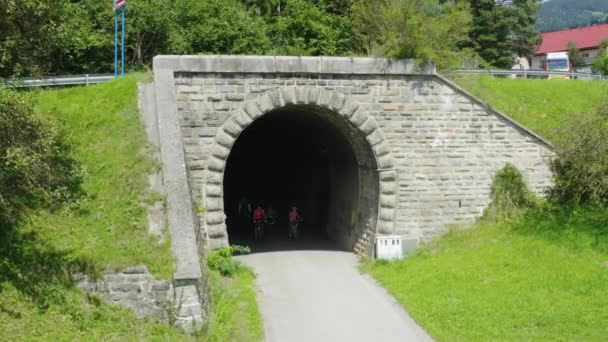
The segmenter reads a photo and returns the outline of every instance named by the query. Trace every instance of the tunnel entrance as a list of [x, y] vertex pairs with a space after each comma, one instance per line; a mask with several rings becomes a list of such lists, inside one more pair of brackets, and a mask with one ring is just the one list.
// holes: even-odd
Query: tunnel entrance
[[309, 106], [289, 106], [269, 112], [255, 121], [241, 133], [233, 146], [227, 161], [224, 178], [224, 205], [230, 244], [249, 244], [253, 237], [251, 224], [239, 217], [238, 205], [245, 196], [253, 208], [259, 204], [267, 210], [272, 205], [276, 210], [278, 218], [275, 224], [266, 226], [267, 240], [272, 241], [272, 249], [290, 249], [296, 245], [287, 240], [287, 213], [292, 205], [296, 205], [304, 221], [303, 236], [309, 244], [316, 242], [327, 247], [327, 241], [333, 241], [336, 248], [352, 251], [356, 243], [363, 237], [373, 234], [378, 208], [378, 173], [372, 151], [365, 139], [358, 130], [337, 114], [327, 110]]

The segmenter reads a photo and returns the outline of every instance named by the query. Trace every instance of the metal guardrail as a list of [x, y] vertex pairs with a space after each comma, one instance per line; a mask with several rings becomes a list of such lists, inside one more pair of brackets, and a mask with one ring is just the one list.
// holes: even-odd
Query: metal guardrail
[[29, 78], [21, 78], [0, 80], [0, 84], [4, 83], [9, 86], [20, 88], [35, 87], [69, 86], [70, 85], [85, 85], [101, 83], [114, 79], [114, 74], [85, 74], [83, 75], [75, 75], [51, 77], [35, 78], [27, 77]]
[[[101, 83], [114, 79], [114, 74], [85, 74], [81, 75], [75, 75], [37, 78], [32, 77], [0, 80], [0, 84], [4, 83], [6, 85], [19, 88], [36, 87], [47, 87], [77, 85], [85, 85]], [[608, 80], [608, 76], [603, 76], [599, 74], [571, 72], [550, 71], [530, 69], [526, 70], [520, 69], [463, 69], [455, 69], [454, 72], [462, 74], [481, 74], [493, 76], [510, 76], [526, 78], [532, 78], [556, 76], [561, 77], [568, 77], [572, 79], [593, 80]]]
[[608, 76], [603, 76], [599, 74], [573, 72], [554, 71], [550, 71], [530, 69], [526, 70], [522, 69], [456, 69], [455, 72], [462, 74], [481, 74], [493, 76], [512, 76], [526, 78], [558, 76], [559, 77], [568, 77], [572, 79], [597, 80], [608, 80]]

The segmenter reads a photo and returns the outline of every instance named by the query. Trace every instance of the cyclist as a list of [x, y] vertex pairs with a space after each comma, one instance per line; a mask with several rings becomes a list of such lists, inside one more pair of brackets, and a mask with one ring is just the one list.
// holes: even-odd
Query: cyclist
[[266, 220], [266, 215], [264, 210], [261, 205], [258, 205], [254, 211], [253, 215], [254, 233], [254, 239], [256, 240], [260, 239], [263, 235], [263, 225]]
[[299, 237], [299, 233], [298, 226], [299, 222], [303, 221], [303, 220], [299, 214], [296, 206], [292, 206], [291, 210], [288, 215], [289, 225], [288, 237], [290, 238], [294, 238], [294, 239]]

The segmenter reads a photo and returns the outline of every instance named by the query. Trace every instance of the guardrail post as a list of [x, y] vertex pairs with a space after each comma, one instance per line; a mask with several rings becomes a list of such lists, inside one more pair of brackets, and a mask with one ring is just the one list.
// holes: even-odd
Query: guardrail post
[[86, 81], [85, 79], [85, 85], [87, 85], [88, 87], [89, 83], [89, 74], [85, 74]]

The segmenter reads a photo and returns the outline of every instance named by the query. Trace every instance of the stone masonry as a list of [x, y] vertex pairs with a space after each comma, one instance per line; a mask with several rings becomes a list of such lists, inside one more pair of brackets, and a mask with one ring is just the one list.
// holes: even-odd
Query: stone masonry
[[[309, 113], [327, 122], [348, 140], [357, 160], [353, 167], [340, 163], [336, 169], [359, 181], [357, 185], [334, 175], [335, 189], [342, 191], [352, 206], [336, 215], [336, 237], [346, 243], [341, 246], [361, 254], [372, 254], [375, 238], [379, 235], [397, 235], [408, 240], [429, 239], [445, 231], [449, 226], [471, 224], [489, 203], [491, 184], [495, 174], [507, 163], [512, 163], [522, 172], [531, 189], [541, 195], [551, 184], [550, 162], [554, 155], [550, 145], [541, 138], [505, 115], [493, 109], [437, 73], [432, 65], [417, 65], [411, 61], [368, 58], [259, 56], [157, 56], [154, 60], [154, 82], [140, 87], [140, 102], [150, 144], [158, 147], [162, 170], [151, 181], [166, 198], [165, 213], [158, 215], [157, 229], [167, 225], [177, 268], [170, 284], [154, 282], [146, 273], [131, 276], [125, 273], [106, 275], [101, 283], [82, 282], [84, 287], [96, 287], [111, 301], [125, 302], [138, 301], [161, 318], [165, 317], [153, 302], [158, 296], [172, 298], [178, 324], [186, 328], [203, 324], [209, 303], [205, 261], [207, 251], [228, 245], [223, 189], [224, 173], [231, 150], [241, 133], [254, 121], [268, 113]], [[127, 285], [133, 279], [139, 285]]]
[[195, 202], [204, 209], [199, 215], [201, 231], [209, 236], [208, 243], [212, 249], [227, 245], [228, 241], [224, 219], [222, 187], [223, 173], [230, 150], [241, 132], [252, 122], [266, 113], [288, 106], [309, 106], [328, 111], [358, 130], [373, 152], [379, 177], [379, 198], [377, 206], [377, 221], [371, 224], [367, 240], [374, 234], [396, 234], [407, 238], [428, 239], [438, 235], [451, 225], [471, 224], [489, 203], [491, 184], [495, 173], [507, 163], [513, 163], [523, 174], [531, 189], [541, 195], [551, 184], [550, 161], [554, 154], [546, 141], [500, 112], [493, 109], [440, 75], [429, 65], [418, 66], [410, 61], [363, 58], [221, 56], [220, 56], [158, 56], [153, 63], [157, 82], [164, 82], [165, 90], [174, 94], [173, 114], [179, 124], [189, 185]]
[[195, 287], [190, 286], [175, 286], [169, 281], [155, 280], [144, 265], [127, 268], [119, 272], [107, 272], [96, 280], [84, 275], [75, 275], [75, 280], [80, 288], [90, 293], [98, 295], [107, 302], [129, 308], [139, 317], [148, 317], [162, 322], [171, 323], [189, 330], [201, 325], [204, 315], [198, 302], [199, 295], [195, 291]]

